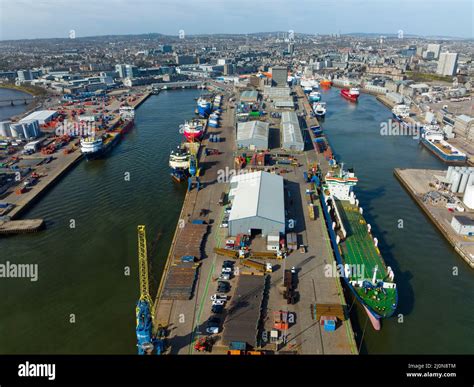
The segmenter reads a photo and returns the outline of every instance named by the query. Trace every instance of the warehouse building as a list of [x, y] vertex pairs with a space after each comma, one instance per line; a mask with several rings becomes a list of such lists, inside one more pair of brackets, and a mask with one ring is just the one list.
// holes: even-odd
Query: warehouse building
[[473, 236], [474, 234], [474, 220], [466, 216], [462, 216], [458, 215], [457, 216], [453, 216], [451, 223], [451, 225], [455, 232], [460, 235], [467, 236]]
[[58, 112], [53, 110], [41, 110], [33, 112], [18, 122], [28, 122], [34, 120], [38, 120], [40, 126], [41, 125], [45, 125], [58, 116]]
[[247, 148], [253, 150], [265, 150], [269, 149], [269, 124], [265, 122], [257, 121], [248, 121], [250, 122], [239, 123], [237, 130], [237, 146], [240, 148]]
[[258, 92], [254, 90], [246, 90], [241, 92], [240, 101], [246, 103], [256, 103], [258, 100]]
[[270, 234], [285, 233], [285, 225], [284, 190], [283, 178], [278, 175], [262, 171], [243, 174], [232, 177], [230, 184], [229, 200], [232, 200], [232, 207], [229, 219], [229, 231], [230, 235], [245, 234], [255, 235], [260, 234], [264, 236]]
[[298, 118], [295, 112], [284, 111], [283, 113], [282, 111], [281, 122], [282, 144], [282, 148], [286, 150], [297, 151], [304, 151], [304, 142], [300, 127]]

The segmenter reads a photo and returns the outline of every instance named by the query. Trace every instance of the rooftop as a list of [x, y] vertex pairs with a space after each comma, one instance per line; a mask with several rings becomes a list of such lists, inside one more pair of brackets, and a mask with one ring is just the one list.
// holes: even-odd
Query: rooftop
[[282, 223], [285, 222], [283, 185], [283, 178], [278, 175], [260, 171], [259, 172], [245, 173], [232, 177], [230, 184], [231, 186], [230, 197], [234, 197], [231, 211], [229, 221], [257, 216]]
[[257, 121], [251, 121], [247, 122], [238, 124], [237, 137], [237, 142], [246, 140], [257, 139], [264, 141], [268, 141], [269, 131], [269, 124], [265, 122]]

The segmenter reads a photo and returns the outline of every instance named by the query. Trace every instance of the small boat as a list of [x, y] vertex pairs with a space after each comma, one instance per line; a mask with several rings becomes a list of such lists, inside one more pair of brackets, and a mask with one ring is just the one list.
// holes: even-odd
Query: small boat
[[309, 102], [319, 102], [321, 99], [321, 95], [320, 93], [316, 91], [312, 91], [309, 95], [308, 100], [309, 98]]
[[330, 88], [332, 85], [332, 81], [329, 79], [324, 79], [319, 82], [321, 83], [319, 83], [322, 88]]
[[313, 110], [315, 115], [319, 118], [324, 118], [327, 110], [326, 105], [327, 104], [323, 102], [313, 103]]

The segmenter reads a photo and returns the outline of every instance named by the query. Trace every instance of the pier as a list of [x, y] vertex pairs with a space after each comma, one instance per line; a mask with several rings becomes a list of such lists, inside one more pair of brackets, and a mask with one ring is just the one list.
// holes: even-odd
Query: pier
[[448, 242], [452, 245], [454, 249], [471, 268], [474, 268], [474, 237], [464, 237], [456, 233], [450, 224], [453, 214], [448, 211], [446, 207], [438, 207], [428, 203], [423, 200], [423, 196], [428, 192], [434, 190], [429, 185], [435, 175], [444, 176], [446, 172], [441, 170], [406, 169], [396, 168], [394, 171], [394, 175], [416, 203], [422, 210]]
[[[4, 203], [10, 204], [13, 208], [5, 214], [12, 220], [16, 220], [19, 218], [51, 188], [69, 171], [82, 160], [83, 156], [80, 150], [80, 139], [76, 138], [68, 146], [73, 152], [65, 154], [60, 150], [51, 155], [53, 158], [51, 162], [47, 163], [44, 162], [40, 163], [41, 160], [45, 161], [50, 156], [46, 156], [39, 154], [32, 156], [22, 156], [22, 160], [30, 160], [33, 158], [38, 160], [39, 165], [35, 166], [34, 170], [39, 176], [38, 182], [33, 186], [26, 188], [25, 193], [17, 194], [14, 189], [3, 196], [1, 200]], [[147, 92], [130, 104], [135, 108], [141, 105], [152, 93]], [[118, 121], [118, 116], [110, 122], [111, 127]], [[24, 176], [19, 183], [20, 185], [29, 176]]]
[[28, 220], [0, 220], [0, 234], [15, 234], [30, 233], [39, 231], [40, 229], [44, 227], [44, 219], [30, 219]]
[[[287, 200], [286, 208], [289, 216], [298, 224], [297, 232], [305, 251], [295, 250], [283, 260], [278, 262], [274, 272], [261, 277], [261, 281], [246, 279], [248, 270], [237, 260], [236, 264], [241, 274], [230, 280], [231, 284], [230, 298], [223, 315], [219, 315], [223, 323], [223, 332], [217, 336], [212, 350], [213, 354], [227, 354], [230, 337], [234, 339], [239, 327], [233, 320], [232, 310], [239, 306], [234, 297], [260, 297], [265, 287], [267, 293], [263, 301], [259, 300], [265, 304], [261, 325], [257, 324], [258, 316], [243, 307], [239, 310], [255, 320], [252, 332], [246, 331], [245, 336], [260, 351], [275, 353], [316, 354], [357, 354], [358, 352], [340, 279], [324, 275], [324, 265], [335, 262], [321, 207], [315, 201], [317, 217], [312, 220], [305, 201], [307, 185], [302, 174], [319, 161], [324, 172], [330, 166], [311, 149], [304, 152], [293, 152], [300, 163], [273, 173], [282, 174], [286, 182], [286, 190], [291, 201]], [[221, 194], [228, 191], [228, 182], [218, 182], [219, 171], [233, 168], [236, 149], [235, 140], [235, 111], [229, 108], [228, 94], [223, 100], [223, 117], [221, 127], [217, 129], [209, 128], [202, 145], [218, 146], [222, 154], [205, 156], [205, 152], [201, 153], [199, 162], [205, 173], [200, 177], [202, 189], [189, 191], [186, 195], [155, 301], [155, 323], [167, 329], [168, 354], [200, 354], [194, 348], [194, 343], [205, 334], [206, 322], [212, 316], [210, 297], [215, 291], [218, 276], [225, 257], [216, 254], [214, 247], [222, 248], [227, 237], [227, 229], [219, 227], [224, 214], [224, 208], [218, 204]], [[203, 241], [201, 258], [197, 263], [197, 271], [192, 293], [189, 299], [171, 299], [166, 295], [168, 279], [174, 267], [179, 264], [179, 252], [187, 225], [195, 219], [204, 220], [208, 226], [207, 235]], [[274, 322], [273, 317], [280, 311], [296, 313], [296, 322], [284, 332], [287, 340], [276, 345], [261, 339], [260, 334], [271, 330]], [[333, 305], [343, 319], [335, 332], [326, 332], [311, 312], [315, 305]], [[282, 296], [283, 271], [293, 266], [297, 268], [299, 300], [295, 305], [288, 305]], [[307, 125], [318, 125], [317, 119], [310, 117], [310, 108], [305, 95], [297, 87], [299, 114], [305, 116], [303, 131], [304, 137], [310, 136]], [[226, 140], [216, 144], [208, 142], [209, 137], [215, 133]], [[262, 120], [271, 120], [270, 126], [275, 127], [279, 123], [268, 115]], [[282, 152], [278, 148], [269, 153]]]

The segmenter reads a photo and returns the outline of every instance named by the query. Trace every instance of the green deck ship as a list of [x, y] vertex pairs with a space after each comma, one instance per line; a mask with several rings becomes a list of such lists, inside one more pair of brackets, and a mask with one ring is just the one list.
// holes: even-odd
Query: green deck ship
[[364, 307], [375, 329], [380, 330], [380, 319], [390, 317], [394, 312], [397, 306], [398, 298], [397, 288], [394, 282], [394, 274], [392, 269], [386, 266], [377, 246], [377, 239], [372, 236], [370, 226], [366, 222], [363, 216], [363, 210], [358, 206], [358, 202], [353, 192], [353, 187], [359, 182], [352, 171], [344, 171], [342, 167], [338, 167], [326, 175], [322, 187], [323, 208], [328, 226], [334, 251], [345, 281], [357, 299]]

